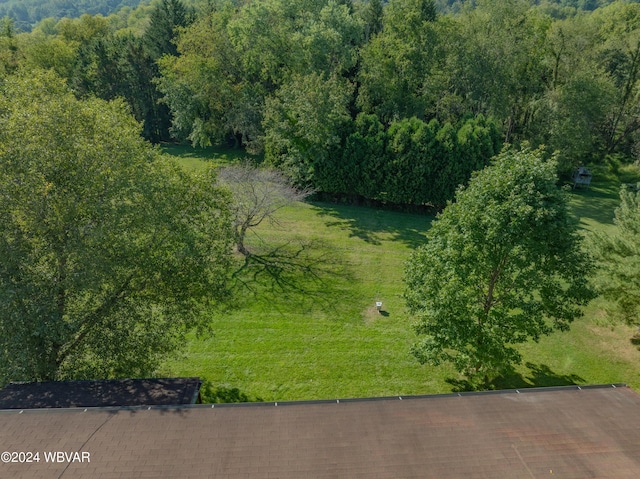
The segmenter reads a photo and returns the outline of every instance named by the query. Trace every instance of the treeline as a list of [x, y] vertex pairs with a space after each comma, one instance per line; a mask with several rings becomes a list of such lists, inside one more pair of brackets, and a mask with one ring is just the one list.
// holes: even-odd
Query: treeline
[[60, 19], [64, 17], [72, 18], [79, 17], [84, 14], [108, 16], [124, 7], [137, 7], [142, 0], [0, 0], [0, 18], [5, 17], [11, 18], [21, 30], [28, 31], [38, 22], [46, 18]]
[[[547, 13], [551, 14], [555, 18], [564, 18], [574, 15], [579, 11], [592, 11], [598, 8], [604, 7], [614, 2], [616, 0], [530, 0], [529, 4], [540, 8]], [[476, 6], [478, 0], [436, 0], [436, 4], [439, 10], [444, 13], [458, 13], [465, 8], [472, 8]]]
[[[61, 19], [65, 17], [70, 18], [77, 18], [84, 14], [107, 16], [127, 7], [135, 8], [142, 3], [147, 4], [156, 4], [158, 0], [0, 0], [0, 17], [10, 17], [22, 31], [28, 31], [39, 22], [47, 18]], [[586, 10], [591, 11], [610, 4], [614, 0], [530, 0], [531, 5], [538, 5], [557, 16], [565, 17], [572, 14], [579, 10]], [[477, 0], [435, 0], [438, 11], [442, 13], [458, 13], [464, 8], [475, 7]], [[191, 5], [196, 4], [206, 5], [208, 0], [187, 0], [186, 3]]]
[[149, 15], [142, 20], [137, 9], [128, 16], [93, 16], [42, 22], [31, 33], [16, 33], [6, 21], [0, 36], [0, 73], [5, 75], [24, 68], [51, 68], [68, 81], [79, 97], [124, 98], [139, 121], [143, 122], [145, 137], [154, 142], [176, 139], [202, 146], [226, 142], [257, 154], [286, 173], [294, 182], [333, 195], [394, 203], [442, 206], [475, 170], [483, 168], [504, 143], [546, 145], [549, 154], [557, 150], [560, 173], [568, 176], [577, 164], [634, 161], [639, 152], [640, 128], [640, 4], [620, 1], [590, 12], [575, 10], [571, 15], [555, 16], [548, 12], [550, 1], [533, 6], [528, 0], [478, 1], [456, 13], [440, 13], [434, 0], [276, 0], [188, 2], [163, 0], [149, 8]]

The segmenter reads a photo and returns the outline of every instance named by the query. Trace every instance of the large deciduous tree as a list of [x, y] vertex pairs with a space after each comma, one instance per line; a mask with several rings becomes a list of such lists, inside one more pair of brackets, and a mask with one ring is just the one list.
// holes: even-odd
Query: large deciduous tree
[[53, 73], [32, 73], [27, 77], [8, 77], [0, 87], [0, 301], [0, 383], [12, 380], [56, 380], [70, 378], [135, 377], [152, 373], [160, 360], [180, 346], [188, 329], [206, 327], [211, 307], [225, 299], [232, 241], [228, 194], [215, 187], [215, 175], [188, 175], [140, 138], [140, 129], [122, 103], [94, 99], [80, 102]]
[[158, 87], [172, 113], [172, 133], [179, 139], [188, 139], [193, 145], [206, 146], [233, 138], [239, 147], [241, 142], [251, 152], [261, 152], [261, 123], [264, 104], [264, 93], [262, 84], [254, 78], [247, 79], [242, 63], [243, 57], [239, 55], [231, 41], [228, 31], [229, 22], [236, 16], [236, 8], [227, 3], [206, 16], [201, 17], [182, 33], [177, 44], [180, 56], [164, 56], [159, 62], [161, 76], [158, 81]]
[[423, 117], [429, 102], [433, 79], [431, 75], [437, 62], [438, 33], [435, 6], [433, 0], [392, 0], [385, 9], [383, 30], [376, 35], [362, 49], [362, 66], [359, 76], [359, 94], [358, 103], [365, 113], [375, 113], [387, 125], [396, 119], [414, 116]]
[[298, 186], [311, 186], [315, 188], [329, 190], [322, 182], [333, 174], [331, 157], [340, 153], [342, 134], [351, 122], [348, 107], [353, 87], [349, 82], [342, 78], [334, 76], [328, 78], [322, 74], [312, 74], [297, 76], [278, 90], [274, 98], [267, 99], [265, 117], [263, 123], [265, 130], [265, 159], [272, 165], [280, 169]]
[[484, 379], [485, 383], [521, 358], [515, 345], [539, 338], [556, 330], [566, 330], [574, 318], [581, 315], [581, 307], [593, 297], [587, 278], [590, 268], [587, 255], [582, 251], [580, 237], [569, 215], [565, 194], [556, 186], [555, 161], [542, 161], [540, 151], [507, 150], [496, 157], [494, 163], [474, 176], [466, 189], [458, 190], [455, 202], [449, 204], [430, 229], [427, 243], [414, 252], [406, 267], [406, 299], [410, 312], [416, 317], [415, 330], [422, 338], [412, 351], [421, 362], [435, 364], [450, 362], [473, 380]]

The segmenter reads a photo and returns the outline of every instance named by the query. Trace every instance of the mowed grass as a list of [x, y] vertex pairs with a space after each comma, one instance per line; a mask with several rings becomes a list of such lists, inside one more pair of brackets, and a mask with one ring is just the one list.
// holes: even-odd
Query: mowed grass
[[[421, 244], [433, 218], [428, 216], [333, 204], [308, 202], [294, 205], [280, 211], [277, 224], [263, 223], [247, 241], [249, 249], [259, 254], [284, 244], [289, 252], [300, 251], [301, 245], [312, 244], [307, 251], [318, 263], [318, 278], [294, 270], [285, 277], [300, 290], [287, 286], [280, 288], [264, 275], [253, 281], [249, 270], [239, 274], [246, 284], [236, 281], [236, 305], [231, 311], [212, 311], [213, 335], [205, 338], [191, 337], [183, 355], [166, 363], [160, 373], [172, 376], [198, 376], [210, 383], [213, 388], [236, 389], [251, 400], [277, 401], [445, 393], [456, 389], [460, 378], [450, 366], [435, 367], [420, 365], [409, 352], [415, 339], [402, 297], [404, 264], [413, 249]], [[496, 381], [495, 386], [501, 388], [625, 382], [640, 389], [640, 351], [629, 341], [634, 331], [630, 328], [613, 324], [606, 318], [603, 300], [593, 302], [568, 333], [558, 333], [522, 347], [524, 361], [511, 376]], [[604, 182], [595, 181], [591, 189], [572, 192], [572, 208], [585, 232], [613, 228], [613, 211], [617, 204], [618, 185], [610, 177]], [[209, 153], [205, 156], [190, 150], [167, 149], [189, 168], [196, 168], [207, 162], [225, 163], [239, 158]], [[382, 312], [376, 310], [375, 301], [383, 301]]]

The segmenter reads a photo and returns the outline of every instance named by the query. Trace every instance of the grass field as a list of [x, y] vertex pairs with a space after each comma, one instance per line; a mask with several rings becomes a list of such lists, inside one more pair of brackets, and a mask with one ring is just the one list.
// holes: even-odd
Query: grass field
[[[282, 275], [290, 285], [281, 288], [258, 268], [243, 270], [236, 281], [237, 303], [232, 311], [212, 311], [213, 337], [191, 339], [182, 357], [166, 363], [160, 373], [173, 376], [198, 376], [208, 381], [213, 390], [210, 396], [223, 396], [231, 390], [236, 398], [271, 401], [444, 393], [460, 387], [459, 378], [452, 368], [422, 366], [408, 353], [414, 337], [401, 295], [403, 265], [413, 248], [421, 243], [432, 219], [427, 216], [332, 204], [311, 202], [297, 204], [280, 212], [278, 224], [264, 224], [247, 241], [248, 247], [259, 254], [268, 252], [273, 245], [289, 245], [282, 250], [289, 258], [295, 253], [308, 254], [308, 261], [316, 261], [317, 277], [294, 270]], [[630, 342], [633, 329], [607, 321], [603, 301], [598, 299], [586, 308], [584, 319], [576, 320], [570, 332], [559, 333], [522, 347], [525, 362], [510, 376], [496, 381], [495, 386], [501, 388], [625, 382], [640, 391], [640, 350]], [[572, 192], [572, 208], [585, 231], [613, 229], [613, 212], [618, 202], [616, 181], [608, 176], [603, 182], [596, 177], [590, 190]], [[238, 159], [232, 153], [214, 154], [174, 148], [165, 149], [188, 167], [196, 168], [205, 161], [224, 162]], [[375, 301], [383, 301], [383, 312], [375, 309]]]

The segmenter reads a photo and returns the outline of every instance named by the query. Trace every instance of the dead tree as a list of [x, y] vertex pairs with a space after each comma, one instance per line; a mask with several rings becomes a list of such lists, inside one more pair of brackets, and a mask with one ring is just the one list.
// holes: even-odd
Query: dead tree
[[229, 166], [219, 169], [219, 181], [228, 187], [233, 196], [232, 207], [236, 248], [238, 252], [246, 256], [251, 255], [245, 245], [245, 239], [247, 231], [260, 225], [265, 219], [272, 222], [276, 222], [275, 214], [279, 209], [304, 199], [312, 193], [310, 190], [299, 190], [290, 185], [285, 176], [274, 170], [259, 168], [255, 167], [248, 163], [239, 165]]

